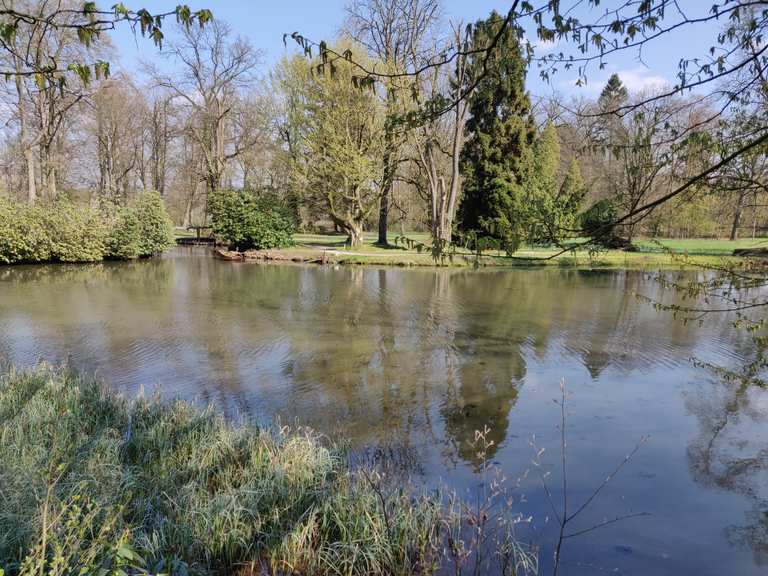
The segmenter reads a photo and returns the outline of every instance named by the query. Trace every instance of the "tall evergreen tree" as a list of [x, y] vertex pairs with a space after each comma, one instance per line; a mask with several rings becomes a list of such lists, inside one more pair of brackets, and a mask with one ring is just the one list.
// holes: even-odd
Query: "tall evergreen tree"
[[614, 73], [610, 76], [599, 97], [597, 103], [598, 109], [602, 113], [595, 125], [595, 137], [597, 142], [606, 147], [606, 152], [614, 145], [623, 145], [626, 138], [626, 133], [620, 116], [611, 113], [627, 103], [629, 96], [627, 89], [618, 75]]
[[604, 109], [615, 108], [625, 103], [628, 98], [628, 92], [618, 74], [615, 73], [611, 75], [603, 89], [599, 98], [599, 102]]
[[534, 172], [529, 180], [525, 205], [527, 209], [525, 226], [527, 239], [533, 242], [539, 242], [552, 240], [556, 231], [554, 219], [558, 210], [557, 201], [557, 176], [560, 163], [560, 144], [557, 131], [551, 122], [547, 122], [545, 128], [536, 139], [534, 145]]
[[557, 197], [558, 211], [558, 227], [561, 234], [564, 230], [576, 228], [579, 208], [586, 194], [587, 189], [582, 176], [579, 164], [575, 158], [572, 159], [559, 190]]
[[535, 154], [534, 159], [535, 172], [530, 184], [526, 203], [529, 209], [528, 219], [526, 228], [528, 241], [534, 243], [559, 243], [575, 229], [578, 210], [585, 193], [585, 188], [577, 160], [572, 160], [560, 184], [558, 184], [561, 161], [560, 141], [557, 130], [549, 121], [536, 140], [534, 147]]
[[[521, 236], [525, 210], [524, 194], [533, 170], [533, 142], [535, 133], [530, 101], [524, 85], [526, 66], [518, 39], [512, 27], [507, 27], [499, 40], [498, 48], [488, 53], [480, 52], [472, 59], [468, 83], [478, 82], [470, 100], [467, 127], [467, 137], [461, 160], [464, 177], [464, 193], [459, 214], [459, 228], [465, 232], [472, 232], [499, 240], [509, 252], [515, 249]], [[487, 46], [497, 34], [504, 19], [494, 11], [488, 19], [479, 21], [473, 26], [473, 47], [478, 48]]]
[[536, 187], [543, 193], [552, 194], [556, 186], [557, 173], [560, 165], [560, 143], [556, 128], [551, 122], [547, 122], [544, 129], [541, 134], [536, 140], [534, 146], [534, 159], [535, 173], [533, 179]]

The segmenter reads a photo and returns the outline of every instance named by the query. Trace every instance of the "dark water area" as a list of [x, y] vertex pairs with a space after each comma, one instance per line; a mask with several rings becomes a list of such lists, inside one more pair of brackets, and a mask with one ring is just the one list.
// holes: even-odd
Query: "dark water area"
[[520, 534], [541, 544], [542, 573], [549, 573], [557, 526], [532, 460], [531, 437], [546, 452], [540, 457], [556, 502], [560, 502], [559, 385], [564, 378], [568, 389], [568, 493], [577, 507], [645, 435], [651, 438], [573, 524], [576, 531], [619, 516], [643, 512], [650, 515], [617, 522], [565, 542], [562, 574], [747, 575], [768, 573], [768, 390], [724, 382], [690, 358], [734, 368], [750, 359], [752, 341], [722, 314], [688, 325], [636, 298], [636, 293], [674, 303], [678, 295], [665, 292], [651, 276], [635, 272], [556, 269], [459, 271], [239, 264], [215, 261], [202, 249], [178, 248], [159, 261], [83, 266], [0, 267], [0, 357], [20, 365], [60, 361], [95, 374], [127, 395], [155, 393], [214, 405], [231, 417], [266, 424], [300, 424], [349, 442], [354, 449], [385, 445], [407, 454], [419, 483], [451, 487], [472, 500], [480, 482], [480, 463], [471, 442], [477, 429], [490, 427], [488, 457], [514, 482], [522, 476], [514, 508], [533, 522], [520, 526]]

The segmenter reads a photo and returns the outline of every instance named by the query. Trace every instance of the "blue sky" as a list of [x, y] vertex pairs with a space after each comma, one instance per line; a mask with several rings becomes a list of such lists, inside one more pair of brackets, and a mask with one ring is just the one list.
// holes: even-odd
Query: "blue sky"
[[[253, 45], [264, 53], [264, 71], [286, 52], [282, 39], [283, 33], [297, 31], [313, 39], [332, 39], [343, 22], [345, 0], [186, 0], [192, 8], [204, 7], [212, 10], [215, 17], [227, 21], [235, 33], [249, 39]], [[637, 52], [626, 52], [611, 58], [605, 70], [591, 69], [587, 86], [582, 88], [574, 87], [575, 73], [564, 73], [547, 84], [540, 80], [535, 68], [529, 73], [528, 85], [534, 95], [547, 95], [555, 91], [562, 94], [592, 96], [596, 95], [609, 75], [617, 71], [631, 91], [657, 87], [666, 83], [674, 83], [679, 58], [705, 55], [717, 32], [717, 25], [708, 24], [692, 28], [655, 42], [643, 52], [641, 61]], [[133, 71], [141, 58], [152, 60], [157, 58], [157, 49], [148, 41], [141, 38], [136, 39], [125, 26], [112, 36], [120, 54], [121, 66]], [[510, 0], [443, 0], [446, 17], [455, 20], [473, 21], [485, 16], [493, 9], [503, 12], [508, 9]], [[142, 6], [153, 12], [173, 10], [180, 0], [137, 0], [130, 5]], [[711, 3], [703, 0], [682, 0], [679, 4], [693, 14], [706, 14]], [[615, 0], [602, 0], [600, 11], [620, 3]], [[295, 48], [289, 44], [288, 52]]]

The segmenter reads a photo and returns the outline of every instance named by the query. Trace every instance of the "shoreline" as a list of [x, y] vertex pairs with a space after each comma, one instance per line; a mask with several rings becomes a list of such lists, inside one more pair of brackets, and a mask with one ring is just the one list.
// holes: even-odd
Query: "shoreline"
[[311, 264], [342, 266], [384, 266], [406, 268], [453, 268], [466, 269], [483, 268], [534, 269], [549, 267], [583, 270], [605, 269], [643, 271], [663, 269], [668, 270], [689, 270], [710, 266], [748, 262], [744, 257], [712, 255], [694, 255], [640, 252], [627, 252], [611, 250], [592, 256], [583, 253], [574, 255], [565, 254], [555, 257], [543, 251], [521, 251], [519, 256], [484, 255], [479, 258], [473, 255], [462, 253], [446, 256], [443, 262], [436, 262], [429, 253], [392, 249], [378, 253], [300, 246], [288, 248], [241, 252], [218, 249], [211, 249], [211, 257], [235, 263]]
[[[486, 253], [479, 257], [467, 251], [459, 251], [445, 256], [442, 261], [435, 261], [426, 244], [417, 242], [418, 248], [406, 248], [396, 242], [385, 248], [372, 243], [368, 237], [361, 247], [353, 249], [345, 247], [341, 237], [329, 235], [296, 234], [296, 245], [290, 247], [240, 252], [230, 251], [220, 246], [178, 243], [184, 236], [177, 236], [174, 249], [194, 249], [221, 260], [237, 263], [305, 264], [343, 266], [379, 266], [404, 268], [477, 269], [483, 268], [504, 269], [524, 269], [557, 268], [579, 270], [624, 270], [628, 271], [691, 270], [750, 264], [767, 265], [768, 259], [763, 255], [765, 239], [751, 239], [738, 241], [699, 239], [677, 241], [666, 239], [645, 239], [638, 241], [642, 248], [638, 251], [604, 250], [593, 253], [583, 250], [573, 253], [558, 254], [555, 249], [539, 248], [521, 249], [512, 256], [499, 253]], [[0, 263], [0, 269], [18, 266], [106, 264], [118, 264], [125, 261], [110, 258], [101, 260], [70, 261], [49, 260]], [[153, 257], [136, 259], [148, 261]]]

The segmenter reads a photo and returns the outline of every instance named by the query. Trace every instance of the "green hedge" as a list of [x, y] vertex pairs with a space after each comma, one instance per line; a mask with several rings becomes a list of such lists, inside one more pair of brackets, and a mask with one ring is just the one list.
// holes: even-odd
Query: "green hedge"
[[159, 193], [152, 191], [146, 191], [139, 194], [131, 208], [134, 212], [139, 223], [139, 257], [149, 257], [159, 254], [173, 244], [174, 239], [172, 222], [165, 208], [162, 198]]
[[109, 214], [104, 214], [85, 206], [79, 206], [65, 199], [46, 204], [31, 206], [0, 199], [0, 263], [79, 262], [95, 262], [106, 258], [127, 259], [151, 256], [161, 252], [173, 242], [172, 225], [159, 194], [155, 192], [141, 192], [130, 206]]
[[129, 208], [122, 208], [117, 210], [111, 218], [109, 234], [107, 236], [105, 246], [106, 248], [104, 256], [110, 259], [133, 259], [139, 257], [141, 249], [141, 231], [140, 224], [135, 211]]
[[295, 223], [288, 210], [276, 197], [269, 195], [258, 197], [249, 192], [229, 191], [220, 191], [210, 195], [209, 204], [214, 234], [230, 246], [239, 250], [255, 249], [259, 250], [292, 246]]
[[48, 236], [50, 252], [47, 259], [62, 262], [90, 262], [100, 260], [103, 256], [105, 248], [105, 239], [106, 227], [100, 215], [94, 210], [77, 206], [67, 201], [59, 201], [51, 207], [43, 207], [44, 214], [43, 218]]

